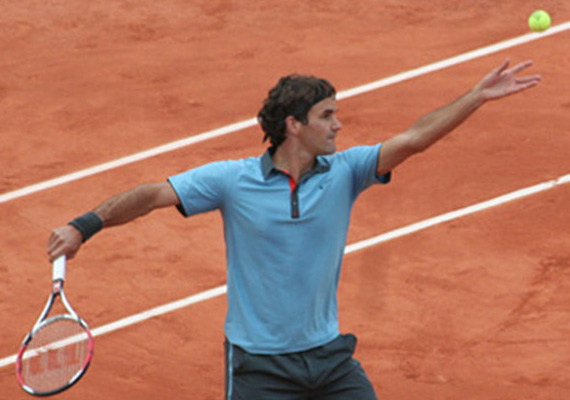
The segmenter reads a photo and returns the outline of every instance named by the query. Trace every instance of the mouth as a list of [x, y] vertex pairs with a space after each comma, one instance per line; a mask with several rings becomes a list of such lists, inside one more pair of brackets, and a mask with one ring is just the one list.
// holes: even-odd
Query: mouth
[[331, 148], [336, 148], [336, 135], [332, 135], [328, 137], [327, 142], [328, 146]]

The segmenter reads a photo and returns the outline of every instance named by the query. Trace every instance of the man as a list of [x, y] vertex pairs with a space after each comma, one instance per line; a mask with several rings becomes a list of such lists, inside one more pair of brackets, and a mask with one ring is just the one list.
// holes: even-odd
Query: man
[[73, 258], [83, 243], [102, 228], [122, 224], [162, 207], [175, 206], [186, 216], [218, 209], [223, 216], [227, 258], [228, 310], [225, 324], [226, 344], [226, 399], [237, 400], [377, 399], [374, 390], [360, 364], [353, 357], [356, 341], [353, 335], [341, 335], [338, 329], [336, 293], [352, 205], [361, 192], [375, 183], [389, 183], [391, 171], [409, 157], [426, 149], [450, 132], [487, 101], [519, 92], [538, 84], [540, 76], [516, 77], [517, 73], [531, 65], [530, 60], [508, 70], [508, 60], [489, 74], [470, 91], [452, 103], [422, 117], [406, 131], [374, 146], [359, 146], [337, 153], [335, 139], [342, 126], [336, 115], [335, 90], [326, 80], [313, 77], [293, 75], [282, 78], [269, 93], [257, 117], [271, 146], [263, 156], [237, 160], [213, 162], [169, 178], [167, 182], [143, 185], [109, 199], [93, 210], [54, 230], [48, 242], [48, 253], [51, 260], [63, 254]]

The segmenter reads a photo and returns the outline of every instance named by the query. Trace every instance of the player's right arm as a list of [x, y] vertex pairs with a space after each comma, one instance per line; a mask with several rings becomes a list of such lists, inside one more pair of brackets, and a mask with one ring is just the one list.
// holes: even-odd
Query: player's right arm
[[[145, 184], [110, 198], [88, 213], [88, 217], [102, 224], [101, 228], [114, 226], [126, 223], [149, 213], [155, 209], [180, 205], [180, 200], [169, 182], [162, 183]], [[62, 255], [73, 258], [85, 240], [84, 234], [76, 227], [70, 224], [53, 229], [48, 242], [47, 252], [51, 262]]]

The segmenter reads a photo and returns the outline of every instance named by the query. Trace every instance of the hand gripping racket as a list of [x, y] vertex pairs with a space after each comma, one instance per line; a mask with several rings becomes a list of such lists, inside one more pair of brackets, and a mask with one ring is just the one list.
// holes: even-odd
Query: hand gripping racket
[[[25, 338], [18, 354], [16, 363], [17, 379], [24, 390], [32, 395], [45, 396], [56, 394], [72, 386], [84, 375], [93, 357], [94, 341], [88, 326], [71, 307], [65, 295], [63, 288], [66, 267], [64, 255], [53, 262], [53, 281], [52, 292], [38, 320], [31, 331]], [[65, 309], [64, 313], [47, 318], [58, 296]]]

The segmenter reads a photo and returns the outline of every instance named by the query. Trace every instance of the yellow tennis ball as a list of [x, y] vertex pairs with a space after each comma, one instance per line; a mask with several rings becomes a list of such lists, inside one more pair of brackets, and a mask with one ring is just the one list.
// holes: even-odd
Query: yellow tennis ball
[[530, 16], [528, 22], [530, 29], [536, 32], [540, 32], [544, 31], [550, 27], [551, 23], [551, 17], [546, 11], [542, 10], [535, 10]]

